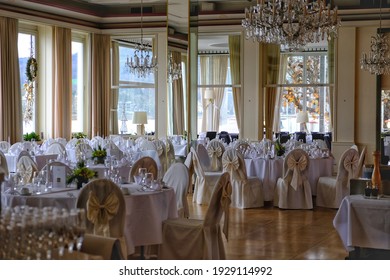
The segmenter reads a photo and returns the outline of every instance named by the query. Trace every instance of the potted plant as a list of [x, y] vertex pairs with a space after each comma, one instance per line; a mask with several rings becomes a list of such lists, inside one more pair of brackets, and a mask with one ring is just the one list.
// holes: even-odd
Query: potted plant
[[74, 132], [76, 133], [72, 133], [72, 138], [81, 139], [86, 138], [87, 136], [85, 133], [81, 132]]
[[92, 156], [92, 157], [96, 162], [98, 164], [104, 164], [104, 161], [107, 155], [107, 152], [105, 148], [102, 148], [99, 144], [98, 147], [93, 149]]
[[23, 135], [23, 140], [26, 141], [37, 141], [35, 142], [41, 141], [41, 139], [39, 135], [40, 134], [38, 134], [34, 132], [30, 132], [32, 133], [27, 133]]
[[86, 167], [84, 161], [79, 161], [81, 162], [78, 162], [76, 167], [72, 172], [72, 174], [67, 177], [67, 184], [71, 184], [72, 182], [76, 182], [77, 186], [77, 189], [80, 189], [82, 187], [83, 183], [88, 183], [89, 180], [95, 177], [97, 177], [97, 173], [94, 171]]

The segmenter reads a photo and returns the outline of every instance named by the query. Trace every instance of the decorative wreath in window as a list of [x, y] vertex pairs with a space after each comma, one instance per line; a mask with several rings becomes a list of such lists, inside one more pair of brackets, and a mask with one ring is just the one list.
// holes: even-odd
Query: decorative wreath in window
[[26, 70], [25, 72], [27, 79], [26, 83], [24, 85], [25, 95], [26, 105], [24, 113], [24, 120], [27, 124], [28, 123], [33, 120], [33, 110], [35, 97], [34, 94], [34, 83], [37, 77], [38, 67], [38, 65], [36, 60], [32, 55], [28, 60], [26, 66]]

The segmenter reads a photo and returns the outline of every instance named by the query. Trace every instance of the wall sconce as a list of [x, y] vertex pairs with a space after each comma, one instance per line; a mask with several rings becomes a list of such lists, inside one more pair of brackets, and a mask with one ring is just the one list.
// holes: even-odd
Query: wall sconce
[[133, 113], [133, 124], [137, 124], [137, 135], [144, 135], [145, 133], [145, 129], [144, 124], [146, 124], [148, 123], [147, 118], [147, 112], [142, 111], [138, 111]]

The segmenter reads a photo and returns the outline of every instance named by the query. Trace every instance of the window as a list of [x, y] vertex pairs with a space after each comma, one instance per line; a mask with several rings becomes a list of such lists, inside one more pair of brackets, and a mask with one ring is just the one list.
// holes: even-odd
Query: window
[[[198, 59], [198, 78], [199, 76], [198, 84], [200, 85], [198, 88], [198, 132], [207, 131], [226, 131], [230, 133], [238, 133], [238, 129], [234, 106], [230, 67], [230, 59], [228, 54], [210, 54], [208, 55], [201, 55], [204, 57]], [[215, 127], [212, 125], [213, 119], [207, 119], [210, 115], [214, 115], [214, 111], [218, 109], [215, 100], [203, 100], [202, 96], [204, 95], [207, 90], [212, 90], [214, 93], [222, 89], [223, 94], [223, 98], [219, 112], [219, 126]], [[216, 63], [216, 59], [224, 55], [227, 59], [227, 70], [225, 79], [219, 80], [218, 74], [221, 69], [219, 65], [221, 65]], [[206, 127], [202, 130], [202, 119], [205, 113], [206, 120]], [[204, 108], [204, 102], [206, 103]]]
[[36, 58], [36, 48], [37, 44], [36, 37], [36, 32], [32, 31], [21, 31], [18, 35], [18, 49], [19, 59], [21, 91], [23, 119], [23, 134], [30, 132], [35, 131], [35, 125], [36, 119], [35, 115], [36, 109], [36, 98], [37, 88], [36, 90], [37, 82], [29, 82], [26, 72], [27, 68], [27, 64], [31, 64], [31, 57]]
[[297, 121], [297, 115], [299, 111], [306, 111], [309, 117], [309, 121], [306, 125], [308, 131], [323, 132], [328, 132], [330, 128], [330, 93], [329, 95], [330, 86], [328, 83], [328, 74], [327, 52], [308, 52], [306, 53], [289, 53], [281, 55], [281, 68], [283, 80], [280, 82], [284, 86], [279, 86], [281, 99], [280, 116], [279, 125], [280, 131], [288, 131], [291, 133], [301, 130], [300, 125]]
[[80, 132], [84, 131], [84, 117], [83, 119], [84, 111], [84, 79], [85, 67], [84, 58], [85, 40], [83, 37], [73, 34], [72, 39], [72, 124], [71, 128], [72, 132]]
[[137, 130], [136, 125], [132, 123], [133, 113], [136, 111], [147, 111], [148, 122], [145, 126], [145, 133], [155, 133], [155, 76], [153, 73], [143, 78], [129, 72], [129, 70], [125, 65], [127, 60], [134, 56], [135, 47], [129, 44], [119, 43], [119, 78], [117, 111], [118, 109], [118, 127], [119, 133], [135, 134]]

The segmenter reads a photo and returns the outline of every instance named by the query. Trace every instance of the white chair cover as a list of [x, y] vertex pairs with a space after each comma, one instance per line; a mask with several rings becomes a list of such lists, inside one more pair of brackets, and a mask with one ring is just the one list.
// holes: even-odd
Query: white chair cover
[[92, 148], [89, 144], [85, 143], [81, 143], [76, 146], [76, 153], [82, 153], [87, 159], [92, 158], [93, 149]]
[[121, 160], [123, 157], [123, 153], [115, 143], [111, 140], [104, 146], [101, 146], [106, 149], [107, 153], [107, 155], [112, 156], [110, 157], [114, 157], [118, 160]]
[[92, 148], [96, 149], [99, 147], [97, 146], [104, 147], [106, 143], [104, 139], [100, 136], [95, 136], [90, 140], [90, 144]]
[[177, 162], [171, 165], [163, 177], [163, 181], [168, 187], [172, 187], [175, 191], [176, 199], [177, 203], [178, 215], [179, 217], [188, 218], [189, 216], [189, 208], [187, 199], [187, 195], [189, 184], [189, 172], [187, 167], [182, 163]]
[[245, 163], [241, 153], [234, 149], [227, 149], [222, 156], [223, 172], [228, 172], [230, 175], [230, 179], [232, 186], [232, 207], [239, 208], [253, 208], [260, 207], [264, 206], [264, 202], [263, 189], [262, 183], [260, 179], [256, 177], [252, 177], [248, 178], [246, 171]]
[[55, 154], [65, 156], [66, 154], [65, 146], [64, 145], [58, 142], [52, 142], [54, 143], [50, 144], [44, 152], [44, 154], [48, 155], [49, 154]]
[[128, 181], [131, 182], [135, 182], [134, 177], [134, 176], [139, 174], [138, 173], [139, 168], [147, 168], [147, 172], [152, 173], [155, 179], [158, 178], [158, 169], [157, 164], [153, 158], [149, 157], [143, 157], [139, 159], [138, 159], [133, 165], [130, 170], [129, 175]]
[[51, 168], [49, 167], [56, 166], [64, 166], [65, 168], [66, 176], [67, 176], [71, 175], [72, 171], [72, 169], [66, 164], [60, 161], [53, 161], [48, 163], [40, 170], [45, 170], [49, 171], [47, 174], [48, 183], [49, 182], [53, 182], [53, 175], [51, 171], [50, 173]]
[[196, 152], [199, 158], [200, 162], [201, 165], [204, 171], [211, 171], [211, 160], [208, 154], [206, 147], [202, 144], [198, 144], [196, 148]]
[[5, 154], [6, 152], [7, 154], [10, 147], [11, 146], [9, 142], [5, 141], [0, 141], [0, 151], [1, 151]]
[[316, 205], [319, 206], [331, 208], [339, 208], [341, 202], [344, 197], [350, 193], [350, 179], [357, 178], [358, 174], [359, 154], [357, 150], [353, 148], [350, 148], [345, 151], [340, 158], [339, 163], [338, 169], [338, 173], [336, 177], [320, 177], [318, 181], [317, 188]]
[[224, 146], [219, 140], [220, 139], [214, 139], [209, 142], [206, 149], [208, 154], [208, 155], [211, 160], [211, 162], [210, 171], [214, 172], [217, 171], [221, 171], [222, 169], [222, 155], [225, 151], [225, 147]]
[[44, 140], [42, 144], [41, 145], [41, 149], [42, 151], [46, 151], [46, 150], [51, 144], [55, 142], [55, 140], [51, 138], [47, 138], [49, 139]]
[[67, 142], [66, 138], [63, 138], [59, 137], [55, 139], [55, 142], [57, 142], [63, 145], [64, 149], [65, 147], [67, 143]]
[[274, 199], [274, 206], [284, 209], [312, 209], [313, 207], [311, 187], [307, 175], [309, 164], [309, 156], [303, 149], [297, 148], [298, 149], [291, 150], [284, 159], [283, 168], [283, 178], [278, 178]]
[[23, 144], [21, 142], [18, 142], [14, 143], [14, 144], [10, 146], [9, 150], [9, 154], [18, 156], [23, 149]]
[[[229, 213], [229, 208], [231, 201], [231, 186], [228, 173], [223, 173], [219, 178], [215, 185], [211, 200], [204, 220], [187, 219], [183, 218], [173, 219], [169, 219], [163, 222], [162, 232], [163, 238], [162, 243], [159, 248], [159, 259], [179, 260], [190, 259], [226, 259], [222, 233], [224, 233], [226, 239], [228, 239]], [[220, 223], [223, 213], [224, 219], [223, 229], [221, 231]]]
[[91, 233], [120, 239], [123, 257], [127, 258], [127, 249], [124, 234], [125, 215], [126, 213], [124, 197], [122, 192], [118, 186], [110, 180], [106, 179], [97, 179], [89, 182], [82, 188], [76, 201], [77, 208], [82, 208], [86, 209], [87, 219], [87, 228], [86, 233]]
[[153, 140], [153, 144], [155, 145], [156, 149], [159, 159], [161, 166], [161, 171], [164, 175], [168, 168], [167, 156], [166, 152], [166, 148], [165, 144], [162, 140], [156, 139], [157, 140]]
[[193, 202], [196, 202], [198, 204], [205, 204], [205, 205], [209, 204], [215, 183], [217, 182], [222, 173], [216, 172], [205, 172], [198, 156], [196, 152], [193, 147], [191, 147], [192, 159], [194, 170], [196, 176], [193, 197]]
[[358, 168], [358, 177], [362, 177], [363, 172], [363, 168], [366, 154], [366, 150], [367, 148], [368, 147], [364, 146], [361, 152], [359, 157]]
[[0, 167], [1, 167], [3, 171], [5, 176], [8, 176], [9, 174], [8, 164], [5, 156], [3, 152], [0, 149]]
[[17, 172], [19, 173], [22, 178], [23, 184], [27, 184], [27, 183], [31, 182], [33, 174], [38, 171], [38, 168], [36, 164], [33, 160], [29, 155], [23, 155], [18, 159], [17, 166]]

